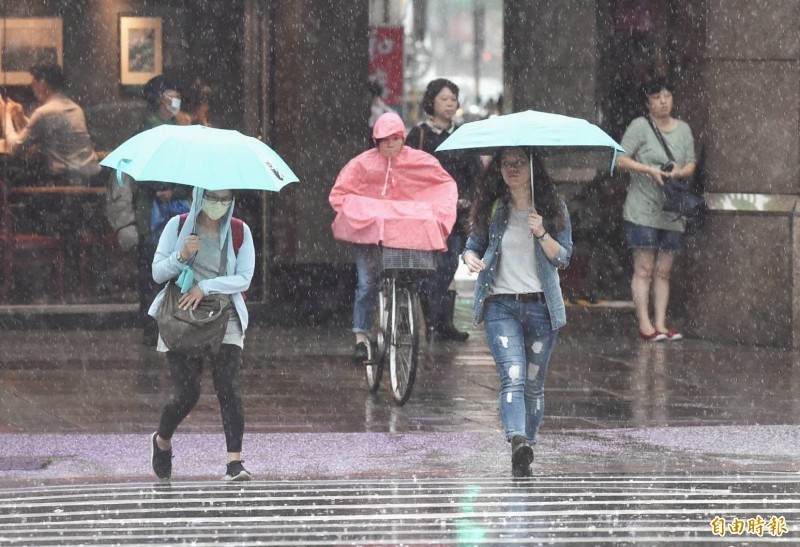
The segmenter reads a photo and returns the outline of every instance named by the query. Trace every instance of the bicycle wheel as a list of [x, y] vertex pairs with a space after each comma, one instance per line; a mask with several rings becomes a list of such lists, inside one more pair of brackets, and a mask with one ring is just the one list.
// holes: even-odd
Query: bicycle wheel
[[386, 356], [389, 339], [389, 284], [388, 280], [384, 280], [381, 285], [378, 294], [378, 306], [372, 332], [373, 348], [373, 354], [371, 363], [365, 365], [365, 379], [370, 393], [375, 393], [379, 388]]
[[419, 316], [417, 292], [413, 287], [394, 284], [394, 301], [391, 310], [391, 341], [389, 349], [390, 379], [392, 395], [396, 404], [402, 405], [409, 399], [415, 379], [418, 364], [419, 350], [418, 320]]

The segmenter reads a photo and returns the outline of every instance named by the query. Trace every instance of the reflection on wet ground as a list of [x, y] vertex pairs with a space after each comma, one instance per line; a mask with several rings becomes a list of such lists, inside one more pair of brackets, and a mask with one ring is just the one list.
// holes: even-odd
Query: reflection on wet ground
[[173, 485], [152, 487], [147, 436], [154, 428], [169, 385], [163, 358], [140, 344], [137, 330], [70, 331], [0, 331], [0, 538], [33, 545], [24, 538], [41, 537], [40, 544], [90, 543], [85, 537], [105, 537], [105, 542], [151, 543], [174, 535], [182, 542], [315, 544], [479, 543], [508, 544], [567, 539], [596, 543], [605, 538], [641, 542], [711, 541], [711, 519], [785, 516], [790, 539], [799, 533], [800, 405], [800, 364], [794, 351], [691, 341], [648, 345], [629, 336], [584, 329], [578, 321], [562, 331], [549, 373], [546, 413], [531, 481], [510, 481], [509, 449], [502, 437], [497, 410], [497, 377], [481, 331], [474, 331], [468, 343], [426, 346], [415, 390], [406, 406], [395, 407], [386, 389], [369, 396], [360, 373], [349, 364], [351, 338], [345, 327], [252, 329], [248, 332], [244, 381], [247, 422], [244, 457], [257, 483], [231, 488], [218, 483], [224, 471], [224, 446], [218, 407], [207, 371], [200, 403], [176, 434]]

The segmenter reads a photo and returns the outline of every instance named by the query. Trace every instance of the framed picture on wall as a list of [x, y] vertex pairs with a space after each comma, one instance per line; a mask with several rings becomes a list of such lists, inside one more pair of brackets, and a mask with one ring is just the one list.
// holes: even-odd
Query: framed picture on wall
[[143, 85], [151, 78], [161, 73], [163, 65], [162, 52], [162, 19], [158, 17], [142, 17], [120, 16], [120, 81], [122, 85]]
[[28, 71], [33, 65], [46, 62], [55, 63], [63, 66], [63, 27], [61, 18], [55, 17], [43, 18], [0, 18], [0, 85], [29, 85], [33, 79]]

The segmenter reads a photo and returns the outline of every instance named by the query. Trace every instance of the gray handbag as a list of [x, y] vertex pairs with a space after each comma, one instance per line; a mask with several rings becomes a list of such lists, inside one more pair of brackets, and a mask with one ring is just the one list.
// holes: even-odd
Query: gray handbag
[[204, 298], [195, 309], [181, 310], [177, 304], [181, 296], [180, 288], [170, 281], [166, 288], [164, 298], [157, 312], [157, 320], [160, 336], [169, 350], [188, 355], [198, 355], [217, 352], [224, 338], [232, 311], [229, 295], [212, 294]]
[[[158, 310], [156, 318], [161, 338], [169, 350], [194, 356], [217, 352], [224, 338], [232, 311], [230, 294], [211, 294], [203, 298], [195, 309], [181, 310], [178, 304], [181, 294], [180, 288], [174, 281], [170, 281], [166, 287], [164, 298]], [[227, 240], [221, 252], [219, 272], [225, 272], [227, 265]], [[187, 264], [193, 264], [195, 256]]]

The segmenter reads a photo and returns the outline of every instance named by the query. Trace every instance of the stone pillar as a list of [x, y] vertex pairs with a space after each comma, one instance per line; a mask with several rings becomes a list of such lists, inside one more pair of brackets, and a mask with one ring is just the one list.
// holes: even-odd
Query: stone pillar
[[596, 115], [596, 75], [599, 58], [597, 30], [597, 9], [595, 0], [562, 0], [555, 2], [544, 0], [504, 0], [504, 73], [505, 84], [504, 97], [507, 112], [531, 109], [552, 112], [594, 120]]
[[274, 13], [275, 49], [274, 53], [275, 71], [272, 88], [275, 111], [270, 137], [271, 143], [298, 175], [300, 182], [284, 189], [276, 202], [274, 213], [277, 223], [275, 237], [276, 257], [279, 262], [298, 264], [319, 264], [349, 261], [349, 246], [334, 242], [330, 228], [334, 215], [327, 202], [329, 192], [339, 171], [349, 159], [364, 150], [370, 99], [366, 91], [368, 52], [368, 0], [335, 3], [300, 0], [279, 4]]
[[693, 335], [725, 341], [786, 346], [798, 345], [796, 322], [800, 315], [797, 284], [799, 257], [796, 195], [800, 170], [800, 44], [797, 30], [800, 26], [800, 5], [794, 0], [706, 0], [705, 48], [700, 65], [702, 86], [697, 90], [706, 106], [704, 129], [707, 158], [709, 201], [713, 209], [706, 232], [689, 242], [686, 303], [687, 330]]

